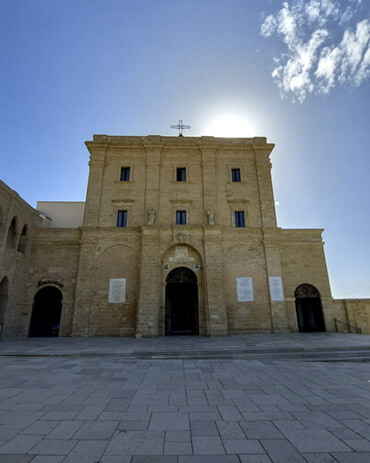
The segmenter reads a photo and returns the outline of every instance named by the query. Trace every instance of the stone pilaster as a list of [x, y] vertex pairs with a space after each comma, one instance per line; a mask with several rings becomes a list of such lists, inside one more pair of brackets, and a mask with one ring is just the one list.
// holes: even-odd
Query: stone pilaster
[[280, 277], [284, 287], [283, 276], [283, 271], [282, 267], [278, 237], [279, 230], [277, 228], [273, 230], [263, 230], [263, 241], [265, 253], [266, 271], [267, 283], [269, 294], [269, 298], [271, 318], [271, 326], [272, 332], [289, 331], [288, 317], [285, 300], [283, 301], [273, 301], [270, 286], [270, 277]]
[[220, 335], [228, 335], [228, 326], [226, 304], [224, 290], [222, 257], [222, 230], [218, 227], [214, 226], [206, 227], [204, 233], [205, 269], [204, 275], [205, 281], [206, 307], [206, 313], [208, 330], [208, 335], [213, 336]]
[[255, 153], [255, 162], [259, 194], [260, 206], [262, 223], [262, 227], [277, 227], [274, 199], [271, 176], [271, 163], [269, 157], [269, 155], [274, 145], [267, 145], [265, 144], [260, 146], [256, 145], [252, 145]]
[[136, 337], [153, 337], [158, 335], [159, 299], [159, 280], [160, 276], [159, 241], [159, 229], [155, 226], [145, 226], [141, 228], [142, 234], [141, 263], [140, 264], [138, 305], [137, 312], [137, 322]]
[[105, 142], [106, 136], [100, 135], [102, 136], [94, 136], [94, 142], [86, 142], [86, 145], [90, 153], [90, 158], [89, 165], [90, 167], [88, 184], [86, 198], [84, 218], [84, 227], [93, 227], [99, 225], [100, 203], [103, 189], [103, 179], [105, 163], [105, 157], [108, 144]]
[[148, 214], [149, 210], [155, 210], [155, 224], [158, 224], [159, 218], [159, 205], [160, 183], [161, 154], [162, 144], [154, 144], [152, 145], [144, 145], [147, 152], [146, 161], [146, 172], [145, 195], [145, 214]]
[[72, 323], [72, 336], [89, 336], [89, 328], [91, 305], [93, 294], [94, 267], [97, 242], [96, 240], [95, 233], [91, 233], [91, 231], [82, 229], [81, 243], [78, 264], [77, 277], [75, 293], [76, 297], [75, 298], [74, 311]]

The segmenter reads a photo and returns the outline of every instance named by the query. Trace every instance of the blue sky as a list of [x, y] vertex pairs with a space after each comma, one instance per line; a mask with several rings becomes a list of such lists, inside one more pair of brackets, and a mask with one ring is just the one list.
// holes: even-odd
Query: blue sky
[[34, 207], [37, 200], [85, 200], [88, 171], [88, 153], [83, 143], [97, 133], [128, 135], [177, 135], [169, 126], [181, 119], [192, 126], [187, 135], [244, 136], [265, 136], [276, 145], [272, 155], [274, 188], [279, 226], [285, 228], [325, 228], [324, 241], [333, 295], [337, 297], [370, 297], [370, 216], [369, 171], [370, 53], [369, 49], [370, 5], [369, 0], [299, 0], [283, 2], [279, 0], [190, 0], [183, 2], [160, 0], [1, 0], [0, 35], [2, 72], [0, 76], [1, 178]]

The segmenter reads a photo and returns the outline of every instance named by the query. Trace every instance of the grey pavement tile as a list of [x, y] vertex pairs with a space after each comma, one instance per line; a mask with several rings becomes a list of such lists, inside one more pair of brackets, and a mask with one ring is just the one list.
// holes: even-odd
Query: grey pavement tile
[[0, 441], [6, 441], [10, 439], [19, 433], [19, 429], [9, 429], [1, 427], [0, 428]]
[[244, 421], [239, 423], [240, 424], [248, 439], [256, 439], [267, 438], [269, 439], [284, 438], [284, 435], [276, 428], [272, 422], [268, 421]]
[[140, 412], [102, 412], [98, 418], [98, 420], [117, 421], [147, 421], [150, 419], [151, 415], [150, 413]]
[[84, 407], [84, 408], [81, 412], [76, 415], [74, 419], [83, 421], [84, 420], [96, 420], [100, 414], [101, 414], [105, 407], [104, 405], [88, 405]]
[[190, 435], [190, 431], [186, 430], [167, 430], [165, 436], [165, 441], [168, 442], [186, 442], [191, 440]]
[[10, 429], [23, 429], [27, 427], [35, 421], [41, 418], [44, 414], [43, 412], [31, 411], [10, 411], [9, 413], [5, 414], [0, 417], [0, 425]]
[[85, 440], [77, 442], [77, 443], [64, 461], [64, 462], [69, 463], [77, 463], [79, 462], [84, 463], [84, 460], [89, 461], [89, 463], [93, 461], [99, 461], [99, 460], [107, 446], [108, 442], [99, 440]]
[[189, 430], [189, 417], [187, 413], [153, 413], [149, 425], [149, 430]]
[[[212, 454], [208, 455], [204, 455], [182, 456], [178, 456], [178, 463], [239, 463], [239, 458], [235, 455], [227, 455], [221, 454], [219, 455]], [[132, 462], [135, 463], [137, 462]]]
[[350, 419], [348, 420], [357, 419], [362, 419], [363, 417], [359, 414], [353, 411], [349, 410], [345, 410], [341, 411], [327, 411], [326, 413], [335, 419], [341, 420], [345, 420]]
[[306, 459], [308, 463], [337, 463], [337, 461], [334, 457], [327, 453], [309, 453], [303, 455], [305, 459]]
[[259, 453], [264, 454], [265, 452], [258, 440], [250, 440], [244, 439], [242, 440], [223, 440], [223, 443], [226, 450], [227, 454], [257, 454]]
[[125, 399], [122, 398], [118, 399], [111, 399], [108, 404], [107, 403], [103, 411], [127, 411], [127, 409], [131, 401], [131, 399]]
[[271, 463], [272, 460], [265, 454], [258, 454], [256, 455], [239, 455], [240, 461], [242, 463]]
[[48, 434], [61, 422], [59, 421], [50, 421], [38, 420], [33, 423], [22, 431], [21, 434], [47, 435]]
[[190, 441], [188, 442], [173, 442], [167, 441], [165, 442], [164, 453], [166, 455], [190, 455], [193, 453], [192, 450], [192, 446]]
[[199, 421], [191, 421], [190, 424], [191, 430], [191, 434], [194, 436], [217, 436], [219, 435], [218, 430], [217, 430], [215, 421], [210, 421], [203, 420]]
[[223, 420], [227, 420], [229, 421], [233, 420], [237, 421], [239, 420], [243, 420], [243, 416], [239, 413], [238, 409], [234, 406], [222, 406], [221, 404], [218, 408]]
[[2, 456], [1, 454], [1, 463], [29, 463], [35, 457], [32, 455], [24, 455], [10, 454], [6, 454], [8, 455], [3, 454]]
[[130, 463], [131, 457], [132, 456], [104, 456], [100, 459], [99, 463]]
[[294, 416], [288, 412], [242, 412], [243, 417], [247, 421], [253, 421], [262, 420], [266, 421], [279, 420], [290, 420], [294, 419]]
[[118, 421], [86, 421], [76, 432], [73, 436], [73, 439], [82, 440], [106, 440], [111, 438], [119, 423]]
[[83, 422], [84, 421], [71, 421], [67, 420], [65, 421], [61, 421], [47, 436], [48, 439], [60, 439], [64, 440], [66, 439], [70, 439], [78, 429], [82, 426]]
[[327, 430], [321, 428], [319, 429], [311, 429], [291, 431], [287, 430], [283, 431], [288, 440], [302, 453], [311, 452], [317, 453], [344, 452], [352, 452], [351, 448], [349, 447]]
[[345, 427], [341, 422], [331, 417], [324, 412], [292, 412], [295, 418], [297, 419], [308, 428], [315, 429], [321, 428], [326, 429], [337, 429]]
[[[25, 454], [37, 444], [42, 438], [41, 436], [27, 435], [17, 435], [8, 441], [0, 447], [0, 454]], [[1, 462], [1, 457], [0, 460]]]
[[185, 410], [183, 410], [179, 409], [182, 408], [174, 405], [149, 405], [147, 408], [148, 413], [157, 412], [162, 412], [175, 413], [179, 411], [181, 412]]
[[332, 454], [335, 459], [340, 463], [369, 463], [370, 459], [370, 453], [366, 452], [367, 453], [346, 453], [348, 454], [340, 453], [334, 453]]
[[72, 411], [79, 412], [85, 407], [82, 405], [60, 403], [56, 403], [58, 404], [51, 404], [45, 405], [41, 410], [45, 412], [50, 411]]
[[39, 455], [37, 454], [44, 455], [65, 455], [69, 454], [73, 447], [76, 445], [77, 441], [73, 440], [67, 440], [57, 439], [59, 440], [51, 439], [42, 439], [36, 446], [32, 448], [32, 454]]
[[42, 455], [37, 455], [32, 461], [32, 463], [61, 463], [65, 457], [64, 456], [60, 456]]
[[[177, 463], [177, 456], [167, 456], [169, 455], [161, 456], [153, 455], [150, 455], [146, 456], [133, 456], [131, 462], [132, 463]], [[105, 462], [100, 462], [103, 463]]]
[[262, 439], [260, 442], [270, 458], [273, 463], [305, 463], [305, 460], [296, 449], [296, 448], [291, 445], [290, 442], [285, 439]]
[[48, 412], [42, 416], [42, 420], [62, 421], [63, 420], [73, 420], [76, 416], [78, 412], [74, 411], [52, 411]]
[[291, 430], [302, 429], [306, 429], [304, 425], [302, 423], [297, 420], [281, 420], [283, 421], [278, 420], [274, 420], [273, 423], [279, 430]]
[[343, 423], [346, 427], [351, 429], [357, 433], [361, 436], [367, 439], [370, 435], [370, 424], [365, 422], [364, 420], [342, 420], [342, 425]]
[[329, 431], [337, 437], [343, 440], [346, 439], [362, 439], [362, 436], [354, 431], [348, 428], [343, 428], [339, 429], [332, 429]]
[[213, 413], [195, 412], [191, 412], [190, 411], [189, 416], [190, 421], [215, 421], [222, 420], [221, 414], [217, 413]]
[[220, 435], [222, 440], [230, 440], [245, 439], [246, 437], [240, 426], [238, 422], [234, 421], [217, 421], [216, 424]]
[[108, 446], [105, 452], [106, 455], [162, 455], [163, 453], [164, 431], [121, 431], [115, 433]]
[[[343, 441], [349, 446], [356, 452], [370, 452], [370, 441], [366, 439], [344, 439]], [[368, 436], [369, 438], [370, 440], [370, 436]]]
[[225, 451], [220, 438], [216, 436], [193, 436], [192, 438], [193, 448], [193, 452], [196, 456], [196, 454], [213, 455], [211, 454], [219, 455], [225, 453]]
[[139, 431], [148, 429], [149, 421], [120, 421], [117, 430], [120, 431], [128, 430]]

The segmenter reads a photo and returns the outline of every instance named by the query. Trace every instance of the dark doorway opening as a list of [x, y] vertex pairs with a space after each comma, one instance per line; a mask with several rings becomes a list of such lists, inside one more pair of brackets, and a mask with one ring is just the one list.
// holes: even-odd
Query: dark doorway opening
[[325, 326], [320, 295], [318, 291], [314, 286], [307, 284], [303, 284], [298, 286], [295, 292], [296, 302], [296, 308], [299, 332], [319, 332], [326, 331]]
[[182, 266], [171, 271], [167, 277], [166, 282], [166, 295], [165, 318], [165, 335], [195, 335], [199, 334], [198, 303], [198, 295], [197, 276], [189, 269]]
[[60, 290], [52, 286], [48, 286], [39, 290], [36, 294], [34, 299], [31, 319], [29, 333], [29, 337], [57, 337], [59, 333], [62, 304], [62, 294]]

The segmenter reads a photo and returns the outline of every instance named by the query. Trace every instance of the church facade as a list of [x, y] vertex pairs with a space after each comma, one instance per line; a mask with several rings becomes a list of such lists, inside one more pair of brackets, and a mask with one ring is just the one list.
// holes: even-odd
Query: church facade
[[261, 137], [232, 139], [209, 137], [118, 136], [94, 135], [93, 140], [85, 143], [90, 153], [90, 172], [85, 203], [39, 203], [37, 210], [32, 208], [4, 184], [0, 184], [0, 258], [0, 323], [2, 336], [125, 336], [148, 337], [170, 335], [224, 335], [238, 333], [352, 330], [349, 326], [361, 326], [365, 333], [370, 325], [369, 301], [338, 301], [332, 299], [325, 259], [321, 229], [282, 229], [277, 226], [271, 176], [270, 154], [274, 146]]

